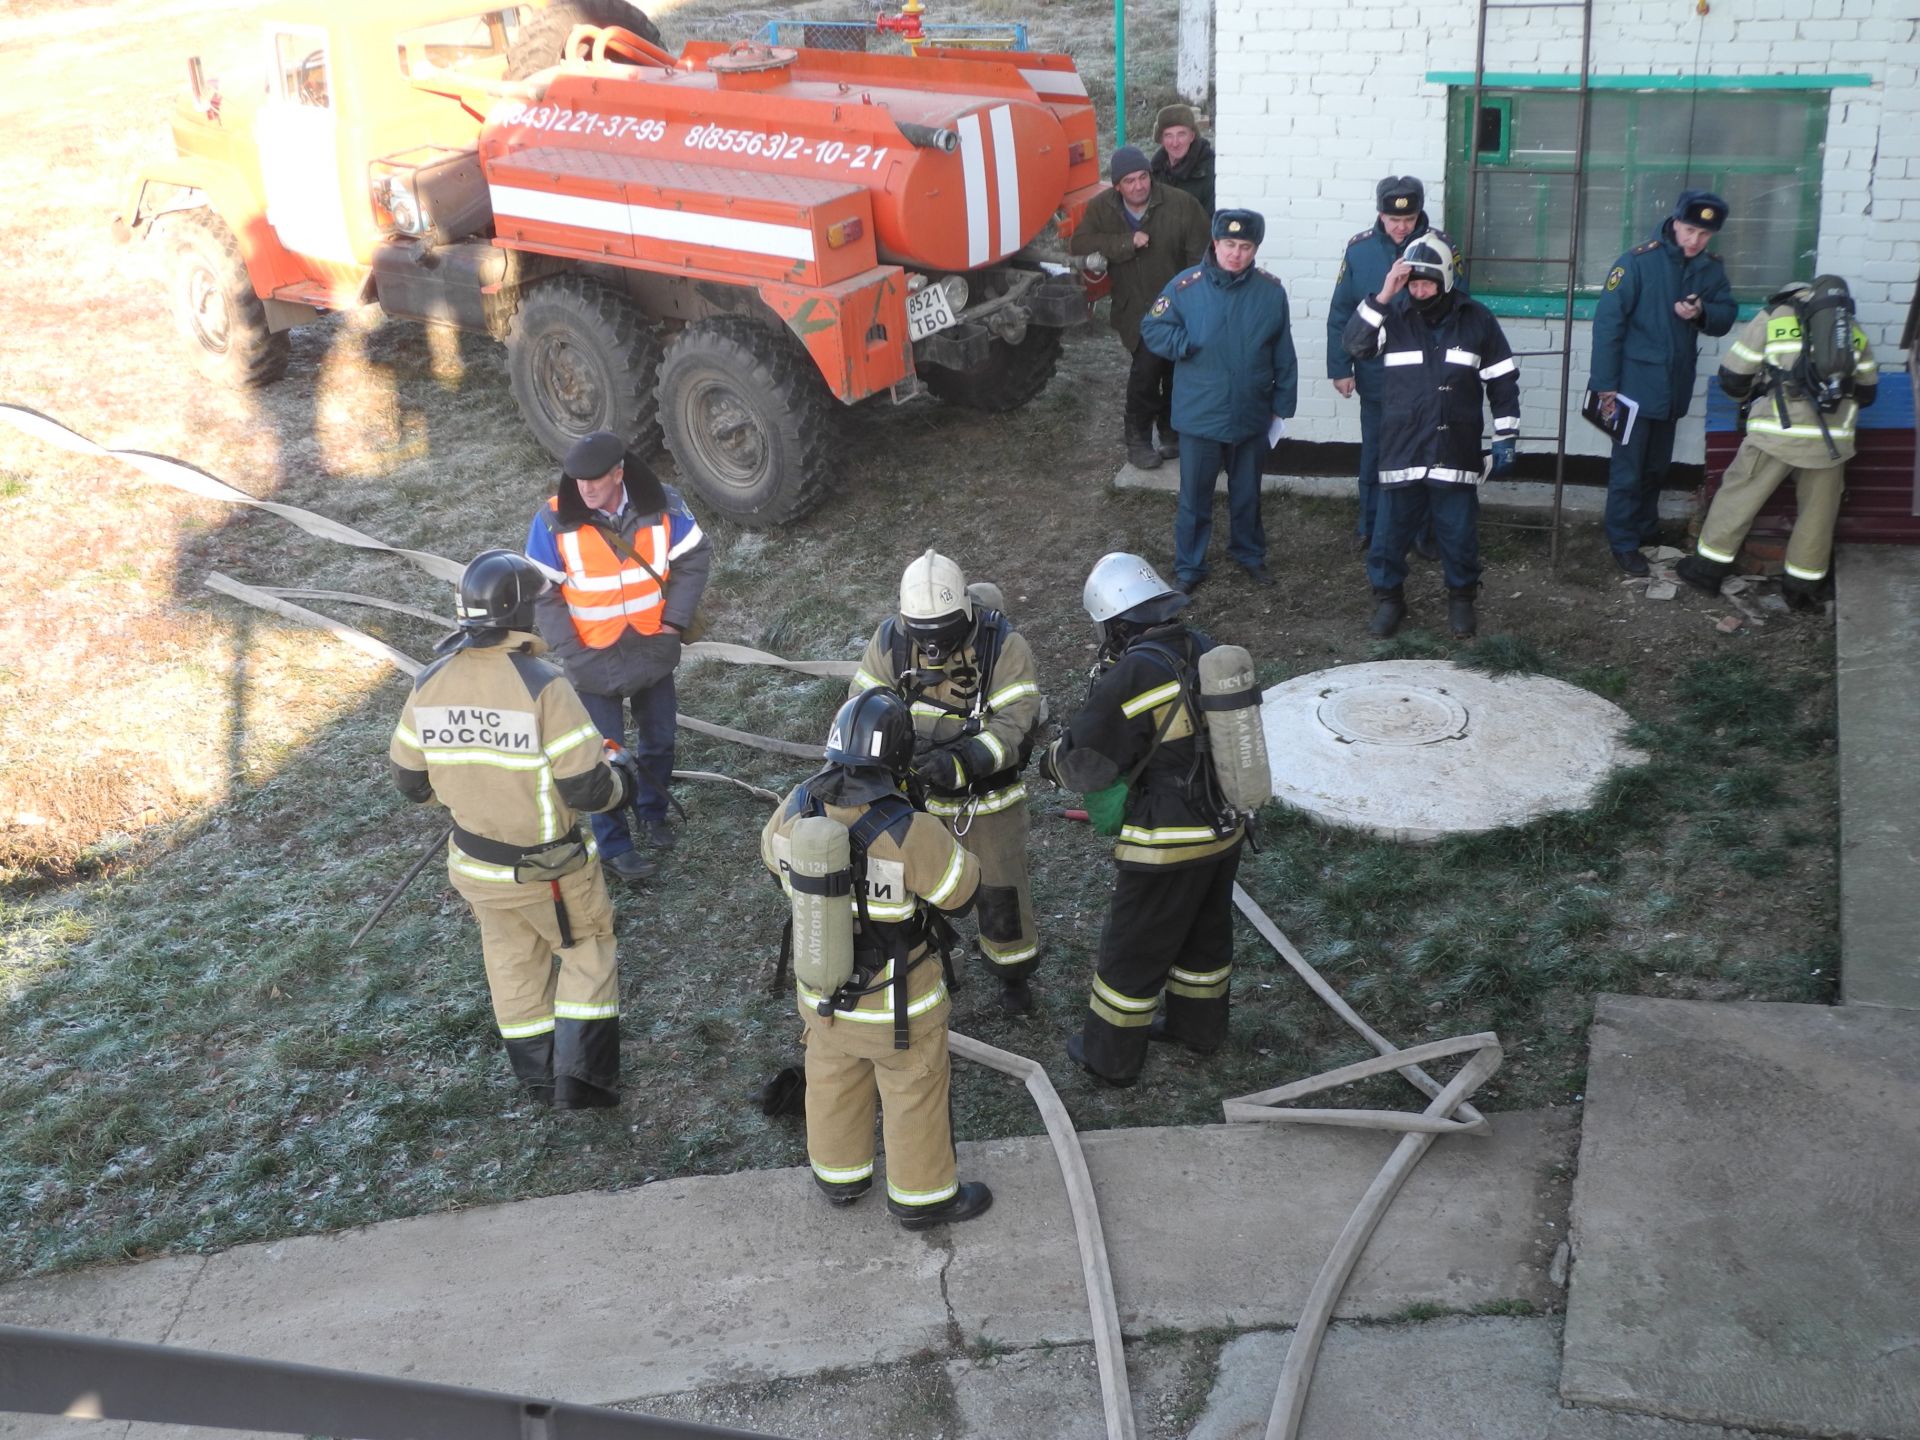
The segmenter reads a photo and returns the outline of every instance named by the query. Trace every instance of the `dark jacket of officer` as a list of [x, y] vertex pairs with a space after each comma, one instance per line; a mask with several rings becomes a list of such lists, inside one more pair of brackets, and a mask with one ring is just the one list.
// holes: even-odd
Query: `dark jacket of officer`
[[[1174, 276], [1198, 264], [1210, 245], [1209, 214], [1191, 195], [1157, 180], [1152, 187], [1139, 225], [1131, 224], [1118, 188], [1108, 189], [1091, 202], [1069, 243], [1070, 254], [1087, 255], [1097, 251], [1107, 259], [1111, 281], [1111, 325], [1130, 353], [1140, 344], [1139, 323], [1151, 304]], [[1136, 249], [1132, 238], [1137, 229], [1150, 235], [1150, 245]]]
[[1286, 289], [1277, 278], [1254, 265], [1236, 274], [1221, 267], [1210, 249], [1200, 264], [1171, 280], [1140, 323], [1141, 339], [1154, 353], [1176, 362], [1172, 421], [1178, 433], [1236, 444], [1265, 432], [1274, 416], [1290, 418], [1296, 411], [1298, 376]]
[[[1217, 858], [1238, 846], [1245, 829], [1237, 819], [1222, 829], [1210, 754], [1196, 724], [1192, 706], [1197, 687], [1190, 679], [1201, 655], [1214, 646], [1209, 638], [1177, 622], [1150, 629], [1134, 640], [1094, 684], [1085, 703], [1056, 742], [1050, 758], [1053, 772], [1063, 784], [1086, 793], [1104, 789], [1146, 762], [1129, 789], [1114, 855], [1120, 868], [1158, 871]], [[1190, 678], [1184, 685], [1175, 671], [1175, 658]]]
[[1383, 367], [1377, 359], [1356, 360], [1346, 352], [1343, 336], [1348, 322], [1359, 302], [1383, 288], [1389, 270], [1414, 240], [1430, 233], [1447, 244], [1454, 257], [1454, 291], [1464, 289], [1464, 263], [1458, 249], [1444, 232], [1432, 227], [1423, 209], [1406, 241], [1395, 244], [1379, 217], [1371, 228], [1352, 237], [1347, 244], [1328, 316], [1326, 361], [1329, 380], [1355, 378], [1362, 399], [1373, 400], [1379, 395]]
[[1404, 288], [1381, 309], [1373, 296], [1362, 299], [1345, 329], [1344, 346], [1353, 357], [1380, 356], [1383, 369], [1383, 421], [1380, 439], [1378, 484], [1389, 486], [1432, 481], [1473, 484], [1482, 476], [1483, 392], [1492, 411], [1495, 440], [1517, 439], [1520, 417], [1517, 366], [1498, 320], [1481, 304], [1457, 292], [1445, 295], [1433, 314], [1423, 312]]
[[[1689, 261], [1674, 238], [1674, 220], [1665, 220], [1655, 238], [1621, 256], [1608, 275], [1593, 319], [1590, 387], [1597, 391], [1615, 391], [1637, 402], [1645, 419], [1676, 420], [1688, 413], [1695, 383], [1699, 335], [1724, 336], [1732, 327], [1738, 309], [1721, 260], [1707, 249]], [[1675, 303], [1696, 294], [1704, 307], [1698, 321], [1684, 320], [1673, 311]]]
[[1215, 211], [1216, 177], [1215, 154], [1210, 141], [1197, 135], [1184, 158], [1177, 165], [1171, 161], [1164, 147], [1157, 149], [1150, 163], [1150, 172], [1154, 180], [1182, 191], [1198, 202], [1209, 220]]

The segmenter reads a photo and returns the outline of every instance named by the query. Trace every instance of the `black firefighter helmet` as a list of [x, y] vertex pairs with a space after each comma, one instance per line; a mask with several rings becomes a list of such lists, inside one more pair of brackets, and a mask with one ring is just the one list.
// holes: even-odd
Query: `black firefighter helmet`
[[534, 602], [552, 587], [546, 573], [525, 556], [505, 549], [491, 549], [476, 556], [465, 568], [460, 579], [456, 610], [459, 629], [434, 648], [442, 652], [486, 644], [509, 631], [534, 631]]
[[843, 797], [850, 802], [869, 800], [894, 791], [911, 771], [915, 736], [911, 713], [905, 702], [889, 688], [873, 687], [846, 701], [835, 715], [824, 749], [824, 759], [852, 777], [870, 780], [871, 784], [858, 787], [863, 793], [856, 795], [842, 786]]

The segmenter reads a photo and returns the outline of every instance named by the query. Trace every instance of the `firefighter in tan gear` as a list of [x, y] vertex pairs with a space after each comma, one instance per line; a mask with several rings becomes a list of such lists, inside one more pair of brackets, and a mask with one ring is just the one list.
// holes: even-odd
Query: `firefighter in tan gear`
[[[1878, 370], [1867, 336], [1852, 320], [1851, 298], [1844, 281], [1825, 276], [1778, 291], [1737, 336], [1717, 374], [1722, 390], [1746, 407], [1746, 432], [1702, 523], [1695, 553], [1676, 565], [1677, 577], [1708, 594], [1718, 594], [1758, 513], [1781, 483], [1791, 476], [1796, 484], [1797, 514], [1786, 550], [1783, 595], [1796, 609], [1812, 606], [1826, 589], [1836, 521], [1844, 492], [1845, 466], [1855, 453], [1857, 413], [1876, 399]], [[1808, 327], [1828, 329], [1829, 348], [1852, 351], [1837, 368], [1829, 354], [1824, 367], [1806, 365], [1813, 338], [1803, 334], [1801, 311], [1808, 311]]]
[[537, 656], [545, 649], [533, 623], [534, 602], [550, 582], [526, 557], [493, 549], [468, 564], [459, 586], [460, 629], [435, 647], [443, 656], [418, 674], [389, 746], [395, 783], [411, 801], [439, 800], [452, 814], [447, 871], [477, 919], [494, 1011], [513, 1072], [537, 1100], [563, 1109], [609, 1107], [618, 1103], [619, 1003], [612, 912], [594, 841], [577, 817], [626, 804], [639, 782], [637, 761], [604, 741], [562, 671]]
[[1108, 1085], [1131, 1086], [1144, 1066], [1150, 1040], [1172, 1042], [1202, 1055], [1215, 1052], [1226, 1039], [1232, 964], [1232, 893], [1246, 826], [1222, 795], [1214, 763], [1200, 735], [1200, 695], [1193, 675], [1212, 642], [1177, 619], [1188, 600], [1138, 556], [1116, 552], [1099, 560], [1086, 583], [1083, 602], [1104, 637], [1099, 663], [1086, 703], [1040, 760], [1041, 777], [1087, 793], [1089, 816], [1100, 832], [1116, 835], [1117, 874], [1082, 1032], [1067, 1041], [1068, 1057]]
[[1029, 880], [1027, 790], [1022, 775], [1043, 710], [1032, 650], [1002, 612], [976, 602], [957, 563], [931, 549], [908, 565], [901, 579], [899, 613], [884, 620], [869, 643], [849, 695], [874, 687], [893, 689], [909, 703], [916, 735], [913, 771], [927, 787], [926, 810], [943, 822], [979, 863], [981, 876], [977, 907], [980, 952], [1001, 983], [1000, 1003], [1009, 1013], [1026, 1014], [1032, 1007], [1029, 979], [1040, 955]]
[[[812, 987], [803, 951], [824, 926], [796, 923], [794, 938], [797, 1006], [804, 1023], [807, 1146], [816, 1184], [836, 1207], [851, 1204], [872, 1188], [875, 1107], [879, 1102], [887, 1166], [888, 1209], [906, 1229], [917, 1229], [974, 1218], [991, 1206], [992, 1194], [982, 1182], [958, 1182], [950, 1119], [949, 1001], [942, 965], [929, 943], [931, 908], [955, 915], [970, 907], [979, 883], [978, 863], [938, 822], [916, 809], [901, 790], [912, 761], [914, 728], [905, 703], [885, 689], [871, 689], [845, 703], [836, 716], [824, 752], [828, 765], [792, 791], [762, 831], [761, 859], [782, 882], [799, 921], [810, 898], [820, 913], [837, 906], [845, 950], [840, 982], [827, 992]], [[815, 816], [843, 825], [848, 866], [834, 883], [813, 883], [797, 849]]]

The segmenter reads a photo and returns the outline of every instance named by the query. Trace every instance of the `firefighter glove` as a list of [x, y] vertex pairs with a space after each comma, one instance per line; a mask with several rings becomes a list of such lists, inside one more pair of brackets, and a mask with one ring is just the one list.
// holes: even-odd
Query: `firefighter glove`
[[1514, 467], [1516, 458], [1516, 442], [1509, 439], [1502, 439], [1493, 441], [1491, 452], [1491, 474], [1496, 476], [1506, 473]]
[[612, 810], [617, 810], [637, 799], [644, 788], [639, 762], [635, 755], [617, 742], [609, 739], [604, 741], [606, 761], [619, 779], [622, 793], [608, 808]]
[[913, 768], [914, 774], [935, 789], [951, 791], [960, 789], [966, 784], [968, 777], [966, 767], [954, 749], [942, 747], [932, 749], [914, 759]]

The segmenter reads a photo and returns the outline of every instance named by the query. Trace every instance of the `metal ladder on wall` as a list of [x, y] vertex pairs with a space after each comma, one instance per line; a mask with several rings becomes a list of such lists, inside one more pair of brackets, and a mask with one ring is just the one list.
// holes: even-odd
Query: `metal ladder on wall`
[[[1531, 257], [1527, 263], [1557, 267], [1564, 273], [1564, 299], [1557, 347], [1513, 352], [1516, 359], [1556, 357], [1560, 360], [1553, 498], [1548, 524], [1551, 568], [1557, 569], [1564, 489], [1575, 311], [1586, 164], [1586, 138], [1590, 112], [1593, 0], [1479, 0], [1472, 102], [1467, 122], [1468, 191], [1463, 256], [1471, 282], [1478, 259], [1498, 264], [1496, 257], [1475, 254], [1475, 243], [1482, 175], [1571, 177], [1572, 185], [1565, 256]], [[1538, 166], [1485, 165], [1482, 161], [1482, 125], [1490, 12], [1502, 10], [1579, 10], [1581, 35], [1578, 83], [1573, 89], [1576, 107], [1572, 169]], [[1537, 85], [1499, 88], [1566, 93], [1569, 87]], [[1506, 529], [1539, 530], [1543, 526], [1505, 521]]]

